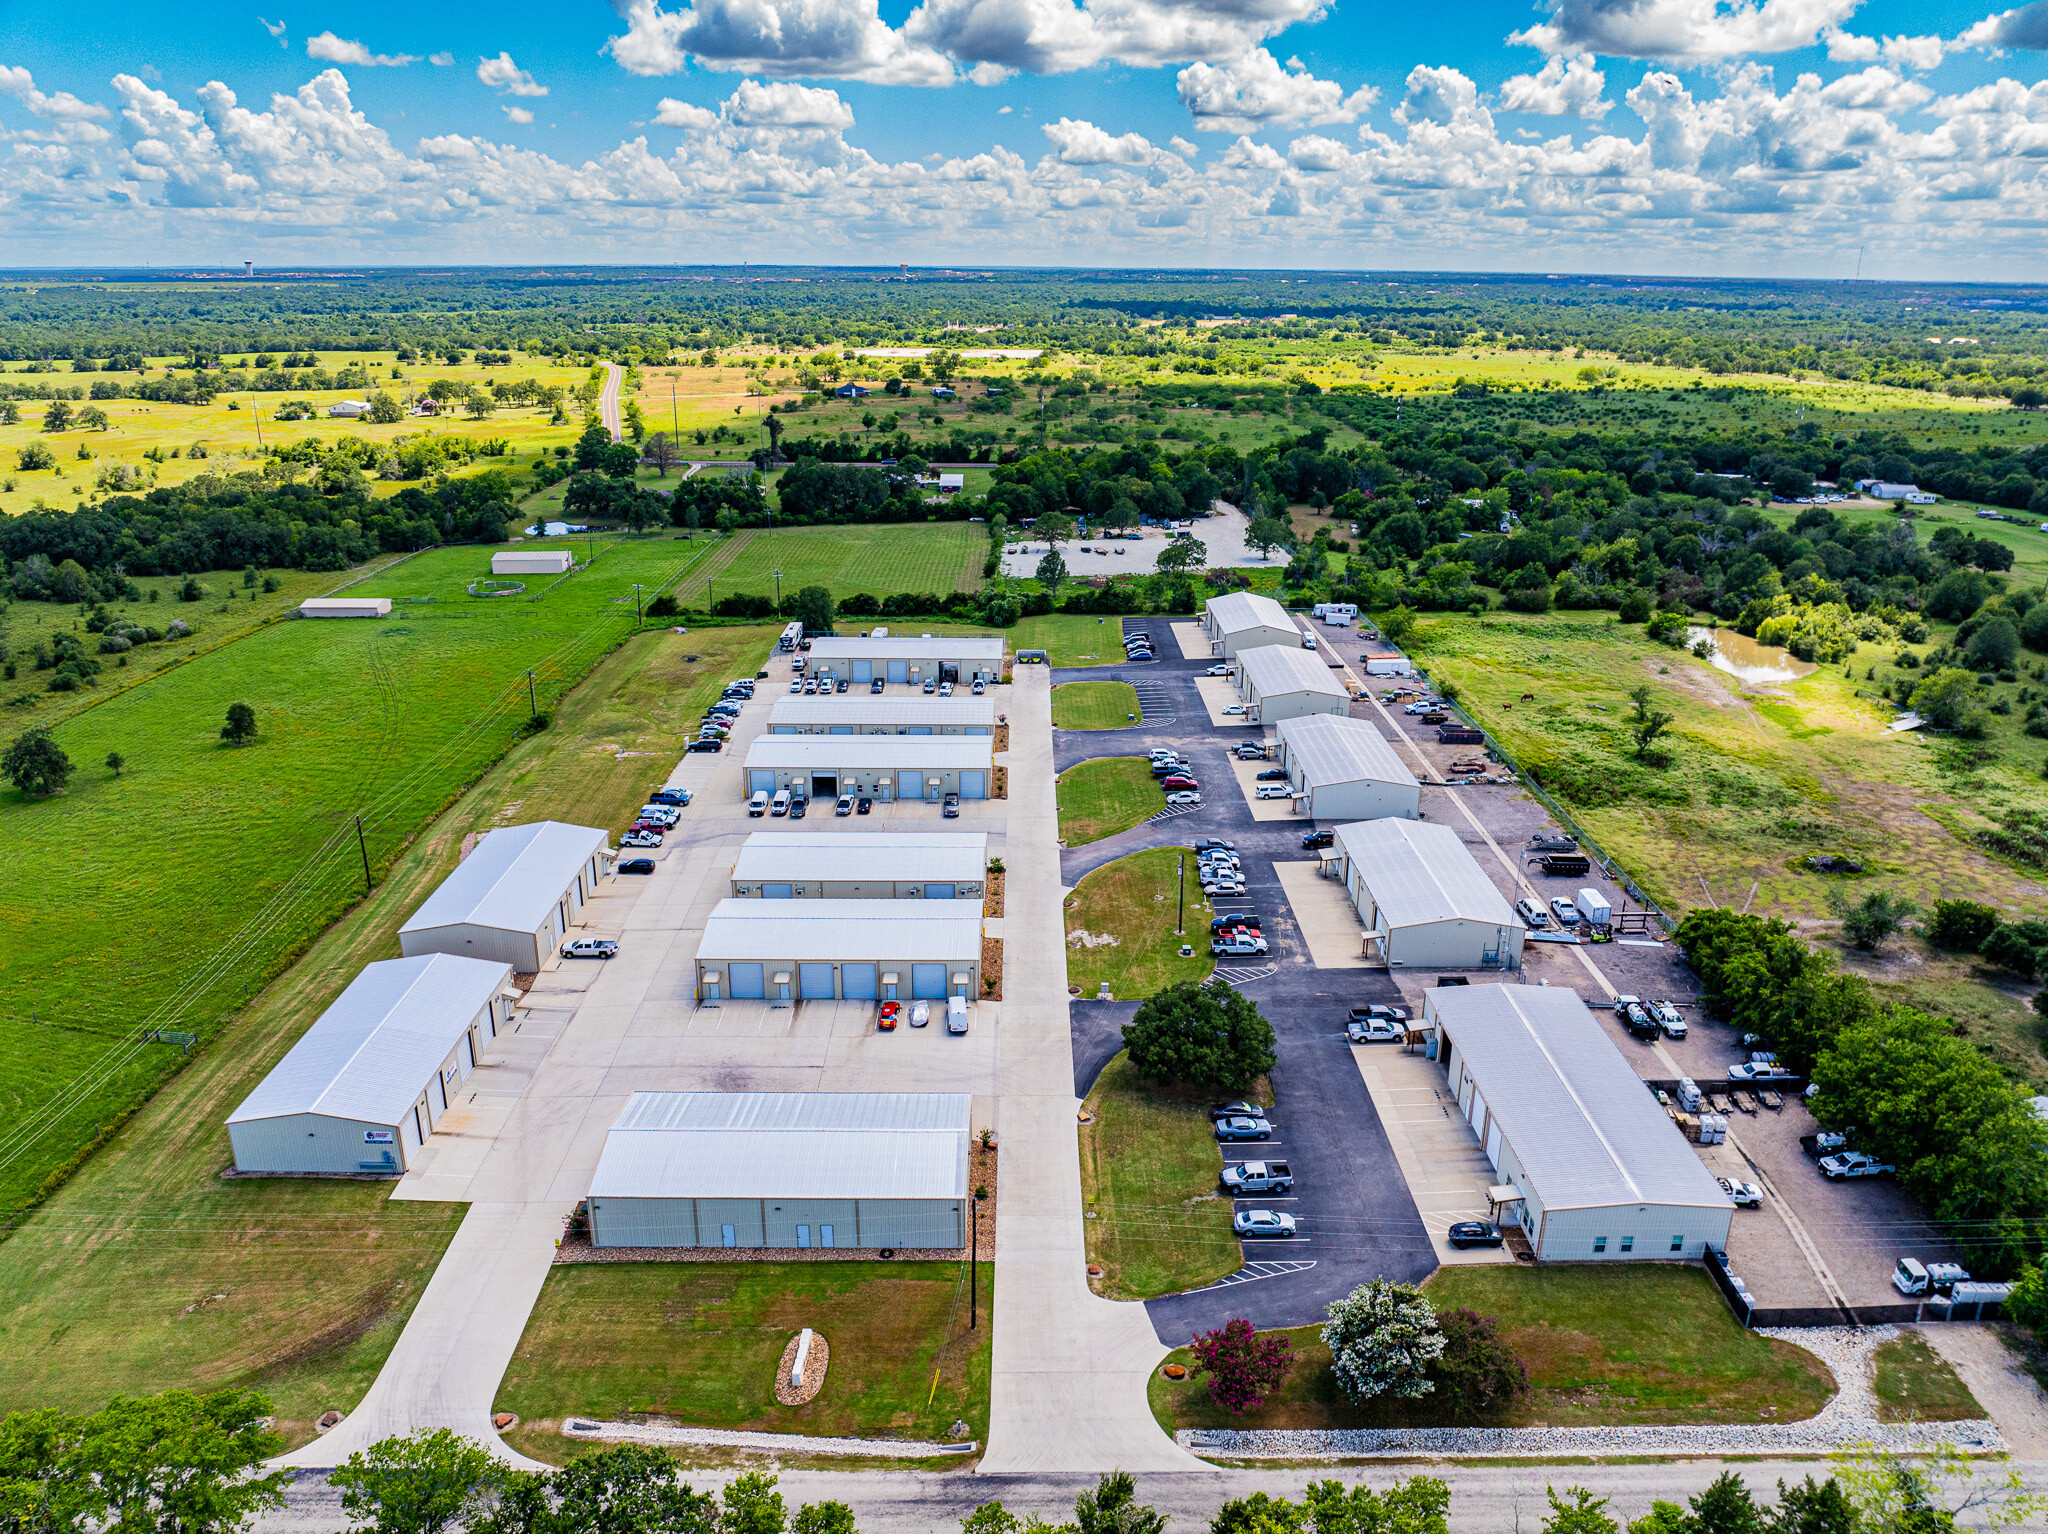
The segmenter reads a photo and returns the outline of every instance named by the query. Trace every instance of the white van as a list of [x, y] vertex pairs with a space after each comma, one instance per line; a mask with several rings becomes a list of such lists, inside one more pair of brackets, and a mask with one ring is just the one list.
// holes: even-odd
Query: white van
[[954, 995], [947, 1000], [946, 1029], [949, 1035], [965, 1035], [968, 1031], [968, 1011], [965, 997]]
[[756, 790], [748, 801], [748, 813], [750, 817], [760, 817], [766, 814], [769, 803], [769, 796], [766, 790]]
[[1302, 636], [1302, 647], [1313, 652], [1319, 647], [1316, 637], [1313, 633], [1304, 632]]
[[776, 792], [770, 804], [770, 814], [778, 817], [788, 815], [791, 799], [791, 792], [787, 789], [783, 789]]

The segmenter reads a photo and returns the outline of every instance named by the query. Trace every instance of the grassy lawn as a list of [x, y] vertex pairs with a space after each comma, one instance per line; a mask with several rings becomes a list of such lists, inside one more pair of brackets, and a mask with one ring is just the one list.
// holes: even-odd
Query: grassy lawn
[[1081, 1160], [1089, 1259], [1105, 1271], [1091, 1282], [1098, 1292], [1115, 1299], [1145, 1299], [1212, 1283], [1241, 1267], [1240, 1248], [1230, 1229], [1233, 1202], [1220, 1194], [1218, 1178], [1223, 1161], [1211, 1130], [1206, 1097], [1154, 1090], [1138, 1079], [1125, 1054], [1120, 1054], [1103, 1070], [1085, 1104], [1096, 1120], [1081, 1127]]
[[1138, 702], [1134, 689], [1127, 682], [1104, 681], [1062, 684], [1051, 693], [1052, 721], [1057, 728], [1077, 730], [1098, 730], [1124, 728], [1133, 725], [1139, 712]]
[[[1105, 981], [1120, 1000], [1147, 997], [1176, 982], [1205, 980], [1214, 968], [1206, 940], [1211, 908], [1201, 888], [1193, 851], [1185, 848], [1163, 848], [1134, 853], [1087, 874], [1077, 886], [1066, 914], [1069, 982], [1081, 986], [1083, 996], [1094, 996]], [[1185, 938], [1173, 935], [1180, 885], [1175, 864], [1186, 859]], [[1180, 958], [1178, 950], [1184, 941], [1195, 948], [1195, 957]]]
[[[391, 596], [397, 605], [385, 621], [281, 621], [57, 721], [53, 734], [78, 769], [66, 793], [40, 802], [0, 790], [0, 835], [15, 875], [0, 903], [11, 941], [0, 947], [0, 1013], [35, 1017], [0, 1064], [0, 1103], [11, 1129], [0, 1148], [0, 1210], [17, 1207], [96, 1133], [149, 1094], [181, 1062], [172, 1048], [138, 1041], [141, 1028], [169, 1028], [209, 1037], [363, 892], [355, 815], [373, 871], [387, 867], [422, 826], [516, 742], [532, 693], [546, 710], [633, 631], [633, 582], [652, 592], [681, 572], [691, 546], [667, 539], [600, 544], [594, 565], [521, 597], [474, 600], [465, 587], [489, 566], [486, 548], [433, 550], [372, 576], [356, 590]], [[594, 722], [609, 742], [655, 734], [667, 754], [694, 717], [666, 693]], [[724, 629], [702, 636], [703, 653], [752, 656], [766, 647], [763, 629]], [[253, 705], [261, 733], [242, 749], [221, 744], [219, 724], [233, 702]], [[127, 758], [119, 778], [100, 765], [111, 750]], [[562, 813], [586, 820], [598, 811], [564, 799]]]
[[[1007, 632], [1013, 650], [1044, 649], [1053, 667], [1082, 667], [1125, 663], [1119, 660], [1122, 630], [1120, 620], [1077, 615], [1052, 614], [1023, 618]], [[1163, 617], [1157, 621], [1164, 623], [1171, 620]]]
[[1918, 1334], [1908, 1332], [1880, 1345], [1873, 1354], [1879, 1419], [1889, 1421], [1948, 1421], [1981, 1419], [1986, 1413], [1951, 1365]]
[[[1758, 1336], [1736, 1325], [1709, 1279], [1697, 1268], [1645, 1264], [1610, 1267], [1575, 1266], [1543, 1269], [1497, 1266], [1440, 1269], [1424, 1286], [1439, 1311], [1464, 1306], [1496, 1318], [1529, 1372], [1532, 1389], [1498, 1421], [1513, 1426], [1783, 1422], [1811, 1417], [1834, 1394], [1833, 1376], [1817, 1358], [1791, 1344]], [[1297, 1363], [1279, 1398], [1238, 1419], [1215, 1406], [1203, 1381], [1170, 1382], [1155, 1373], [1149, 1390], [1156, 1417], [1171, 1430], [1183, 1427], [1327, 1428], [1434, 1425], [1443, 1420], [1431, 1397], [1359, 1408], [1346, 1403], [1337, 1388], [1316, 1326], [1288, 1331]], [[1172, 1361], [1190, 1362], [1184, 1349]]]
[[[373, 895], [316, 938], [304, 958], [229, 1018], [211, 1041], [0, 1247], [0, 1412], [43, 1406], [85, 1409], [119, 1393], [250, 1385], [272, 1395], [286, 1437], [303, 1442], [320, 1410], [351, 1408], [371, 1382], [462, 1216], [459, 1205], [388, 1201], [389, 1185], [288, 1179], [226, 1182], [217, 1175], [232, 1159], [223, 1119], [366, 962], [396, 954], [396, 928], [455, 863], [463, 835], [512, 820], [558, 816], [617, 825], [672, 760], [668, 712], [686, 721], [731, 672], [765, 651], [773, 631], [757, 627], [689, 637], [654, 632], [633, 638], [557, 705], [554, 728], [522, 742], [398, 854]], [[101, 957], [110, 970], [137, 960], [118, 945]], [[620, 757], [628, 749], [662, 755]]]
[[[983, 1265], [978, 1330], [969, 1330], [968, 1273], [964, 1263], [839, 1262], [634, 1263], [561, 1266], [551, 1272], [499, 1391], [497, 1407], [518, 1413], [526, 1426], [558, 1422], [571, 1415], [617, 1420], [627, 1413], [658, 1415], [692, 1426], [901, 1439], [944, 1439], [955, 1420], [966, 1420], [977, 1440], [986, 1440], [993, 1272]], [[807, 1324], [823, 1335], [830, 1348], [828, 1373], [821, 1394], [801, 1407], [782, 1407], [773, 1396], [774, 1373], [789, 1338]], [[546, 1438], [567, 1449], [555, 1435], [538, 1433], [528, 1447], [546, 1451]]]
[[1107, 837], [1139, 824], [1165, 807], [1164, 792], [1152, 777], [1149, 763], [1140, 757], [1101, 758], [1078, 764], [1057, 778], [1060, 830], [1067, 846], [1077, 846]]
[[[775, 596], [774, 571], [781, 570], [781, 592], [787, 604], [804, 585], [823, 585], [838, 599], [862, 592], [879, 596], [902, 592], [947, 594], [978, 589], [987, 536], [980, 524], [948, 522], [848, 527], [800, 527], [745, 530], [721, 541], [710, 556], [675, 588], [685, 607], [705, 607], [707, 588], [715, 599], [741, 594]], [[855, 630], [883, 620], [845, 620]]]

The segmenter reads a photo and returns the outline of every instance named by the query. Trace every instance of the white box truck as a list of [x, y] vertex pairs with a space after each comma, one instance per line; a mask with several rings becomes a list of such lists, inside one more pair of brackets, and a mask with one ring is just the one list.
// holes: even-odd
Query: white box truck
[[1598, 925], [1610, 925], [1612, 918], [1611, 907], [1605, 896], [1589, 886], [1578, 891], [1575, 903], [1583, 920]]

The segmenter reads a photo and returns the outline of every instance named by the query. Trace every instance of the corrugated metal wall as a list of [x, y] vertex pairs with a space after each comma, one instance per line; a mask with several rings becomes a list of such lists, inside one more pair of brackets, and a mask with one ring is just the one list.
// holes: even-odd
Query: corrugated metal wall
[[[541, 936], [470, 925], [451, 926], [401, 934], [401, 950], [407, 956], [441, 953], [508, 964], [517, 972], [535, 972], [552, 951], [552, 937], [544, 948]], [[555, 925], [552, 914], [548, 925]]]
[[593, 1243], [600, 1247], [640, 1247], [725, 1246], [785, 1249], [826, 1247], [825, 1227], [830, 1227], [832, 1249], [873, 1250], [881, 1248], [956, 1249], [965, 1247], [964, 1208], [958, 1200], [856, 1200], [660, 1199], [610, 1197], [592, 1201]]
[[[399, 1170], [402, 1154], [395, 1125], [378, 1125], [306, 1114], [229, 1125], [236, 1169], [245, 1172], [351, 1174], [366, 1170], [362, 1163], [379, 1161], [387, 1150], [392, 1154], [394, 1171]], [[365, 1143], [365, 1132], [390, 1133], [393, 1141], [390, 1145]]]
[[[1608, 1261], [1699, 1260], [1708, 1246], [1725, 1247], [1732, 1218], [1732, 1206], [1724, 1210], [1652, 1204], [1648, 1206], [1550, 1209], [1542, 1223], [1539, 1261]], [[1674, 1236], [1680, 1241], [1677, 1250], [1672, 1249]], [[1595, 1249], [1604, 1237], [1604, 1249]]]

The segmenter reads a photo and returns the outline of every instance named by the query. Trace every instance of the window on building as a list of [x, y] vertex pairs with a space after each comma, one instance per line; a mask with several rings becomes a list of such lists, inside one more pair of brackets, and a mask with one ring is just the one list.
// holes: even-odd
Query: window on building
[[1622, 1237], [1620, 1248], [1621, 1252], [1625, 1253], [1632, 1252], [1634, 1236], [1630, 1235]]
[[1593, 1250], [1595, 1254], [1605, 1253], [1608, 1239], [1606, 1236], [1601, 1236], [1594, 1239]]
[[1674, 1234], [1671, 1240], [1670, 1250], [1678, 1252], [1683, 1250], [1684, 1238], [1682, 1234]]

